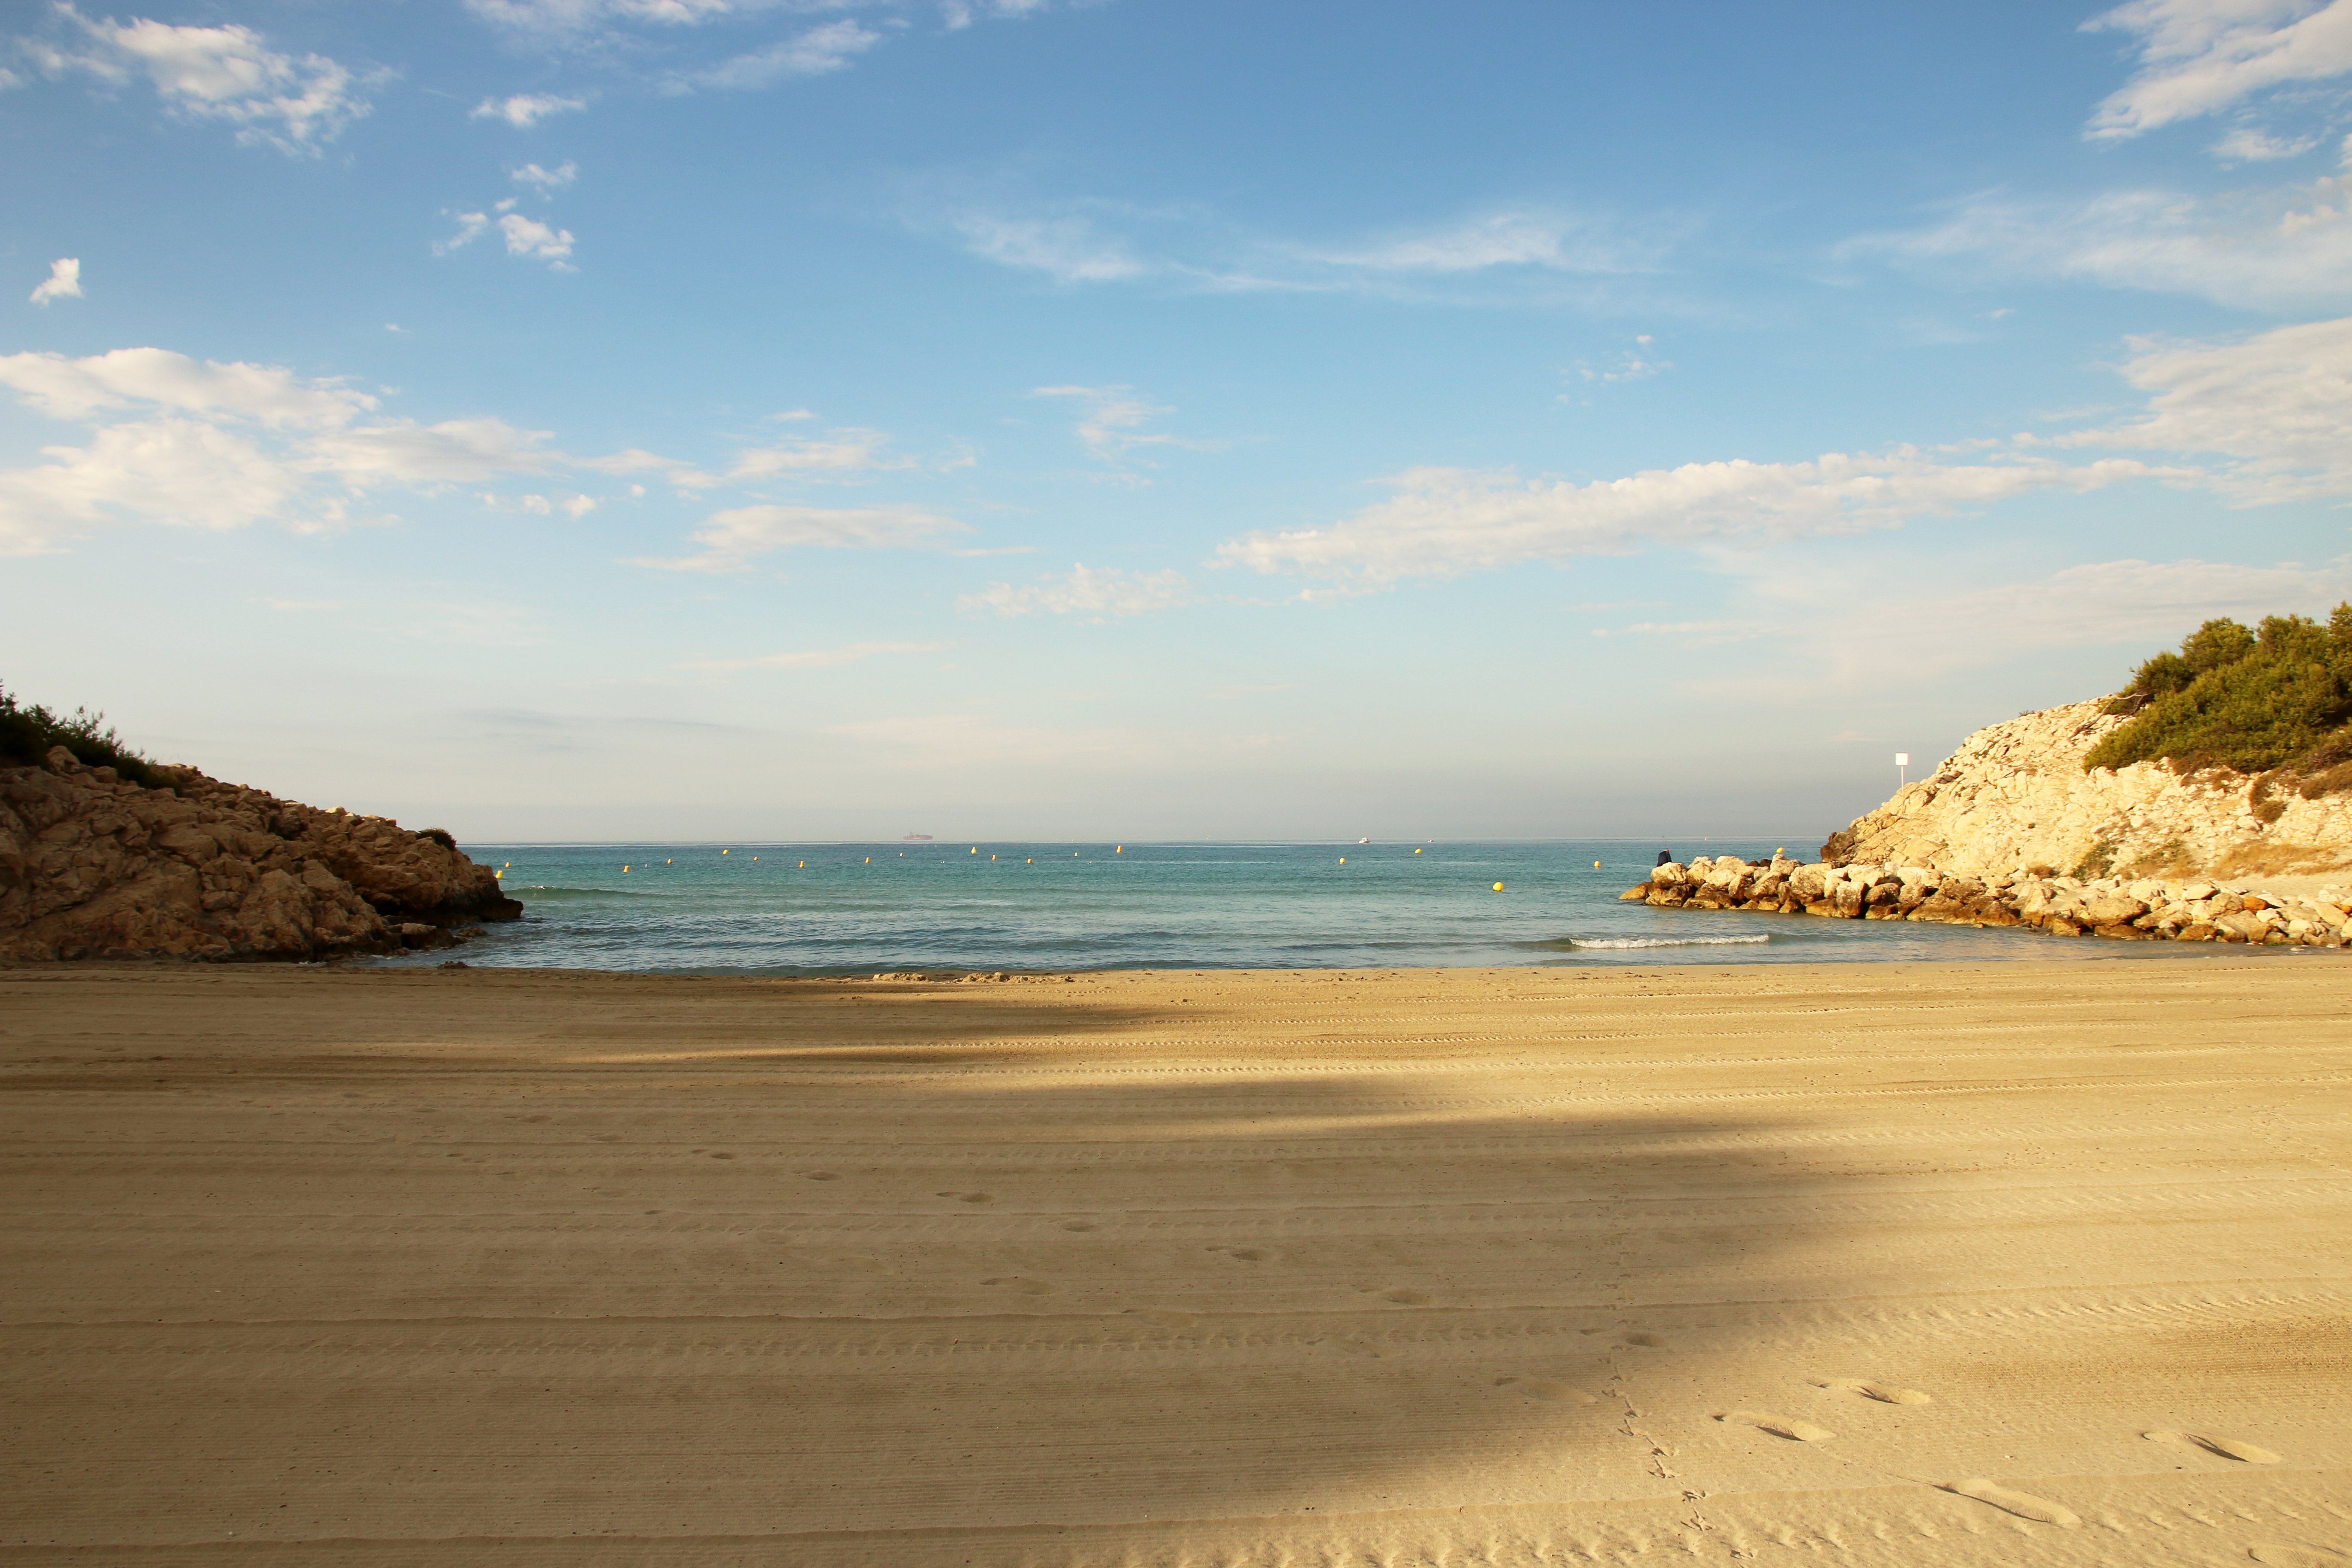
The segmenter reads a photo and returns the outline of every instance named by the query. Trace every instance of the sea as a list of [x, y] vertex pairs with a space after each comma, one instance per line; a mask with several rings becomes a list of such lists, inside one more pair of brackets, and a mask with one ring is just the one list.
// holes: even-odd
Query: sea
[[527, 911], [520, 921], [494, 923], [457, 954], [429, 951], [380, 961], [394, 965], [438, 963], [460, 955], [468, 965], [799, 976], [939, 971], [1057, 972], [1130, 968], [1369, 968], [1952, 960], [2192, 960], [2222, 952], [2216, 945], [2052, 938], [2023, 931], [1652, 908], [1618, 900], [1669, 848], [1677, 858], [1728, 853], [1762, 860], [1779, 845], [1719, 838], [1693, 843], [1617, 840], [1174, 843], [1021, 843], [467, 844]]

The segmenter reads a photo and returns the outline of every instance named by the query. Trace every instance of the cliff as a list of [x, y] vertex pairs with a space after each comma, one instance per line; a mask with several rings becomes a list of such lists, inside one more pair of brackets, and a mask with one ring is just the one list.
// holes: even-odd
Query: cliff
[[322, 810], [206, 777], [193, 768], [154, 767], [163, 787], [143, 787], [119, 777], [113, 767], [86, 767], [60, 745], [39, 766], [0, 766], [0, 962], [169, 956], [216, 960], [308, 959], [446, 944], [463, 921], [519, 918], [523, 907], [502, 894], [493, 871], [472, 862], [442, 835], [407, 832], [388, 819]]
[[2352, 795], [2316, 792], [2322, 781], [2209, 769], [2182, 775], [2158, 761], [2085, 772], [2082, 763], [2094, 745], [2126, 720], [2103, 714], [2098, 700], [2034, 712], [1976, 731], [1930, 775], [1898, 791], [1887, 803], [1832, 837], [1822, 850], [1824, 862], [1890, 864], [1976, 877], [2024, 869], [2098, 879], [2113, 872], [2150, 876], [2217, 878], [2330, 870], [2352, 864]]

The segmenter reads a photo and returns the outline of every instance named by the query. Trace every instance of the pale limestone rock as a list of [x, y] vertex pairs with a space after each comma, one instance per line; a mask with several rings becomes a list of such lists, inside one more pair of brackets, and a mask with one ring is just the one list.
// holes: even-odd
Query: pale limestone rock
[[1855, 822], [1824, 848], [1848, 861], [1893, 861], [1978, 875], [2017, 868], [2067, 871], [2084, 865], [2104, 846], [2109, 867], [2222, 870], [2233, 860], [2271, 853], [2329, 864], [2352, 864], [2352, 794], [2305, 800], [2293, 790], [2279, 790], [2270, 802], [2285, 809], [2267, 825], [2255, 816], [2246, 775], [2221, 773], [2183, 779], [2158, 763], [2084, 773], [2080, 759], [2122, 719], [2101, 714], [2095, 700], [2032, 713], [1975, 732], [1934, 773], [1898, 791], [1885, 805]]

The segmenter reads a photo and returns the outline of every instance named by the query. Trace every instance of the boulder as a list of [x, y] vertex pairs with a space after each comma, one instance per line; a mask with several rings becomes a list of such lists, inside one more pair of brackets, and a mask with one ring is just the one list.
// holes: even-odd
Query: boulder
[[471, 862], [441, 836], [406, 832], [389, 821], [321, 810], [214, 780], [191, 768], [158, 768], [166, 784], [147, 788], [121, 780], [112, 769], [86, 767], [57, 747], [39, 767], [0, 767], [0, 961], [179, 956], [211, 959], [310, 959], [436, 942], [404, 931], [409, 924], [441, 932], [457, 920], [517, 918], [522, 907], [501, 893], [493, 871]]

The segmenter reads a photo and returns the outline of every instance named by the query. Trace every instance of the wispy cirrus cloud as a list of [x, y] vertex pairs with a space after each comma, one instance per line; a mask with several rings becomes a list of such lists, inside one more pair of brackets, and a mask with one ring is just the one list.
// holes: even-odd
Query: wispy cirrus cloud
[[1075, 430], [1079, 439], [1095, 457], [1115, 464], [1128, 458], [1140, 447], [1199, 447], [1202, 443], [1146, 428], [1154, 419], [1173, 411], [1136, 395], [1133, 388], [1126, 385], [1090, 386], [1071, 384], [1034, 388], [1031, 396], [1073, 400], [1082, 409]]
[[2210, 195], [2158, 190], [2119, 191], [2080, 201], [1990, 195], [1963, 201], [1942, 220], [1916, 230], [1860, 237], [1839, 247], [1845, 259], [1885, 258], [1911, 267], [1966, 269], [1992, 277], [2067, 279], [2109, 287], [2192, 295], [2231, 306], [2277, 310], [2340, 307], [2352, 300], [2352, 173], [2337, 173], [2308, 182]]
[[[2146, 479], [2204, 488], [2242, 506], [2316, 499], [2352, 500], [2352, 452], [2342, 434], [2352, 427], [2352, 316], [2220, 342], [2173, 343], [2135, 341], [2121, 376], [2147, 398], [2138, 412], [2099, 426], [1930, 450], [1907, 446], [1879, 453], [1828, 454], [1802, 462], [1706, 461], [1586, 483], [1454, 468], [1414, 468], [1388, 480], [1391, 497], [1331, 524], [1243, 535], [1218, 547], [1216, 562], [1327, 584], [1307, 595], [1380, 588], [1403, 581], [1664, 548], [1733, 555], [1802, 540], [1858, 533], [1979, 509], [2034, 493], [2078, 493]], [[2108, 457], [2075, 461], [2061, 455], [2084, 449], [2156, 453], [2157, 460]], [[1659, 622], [1616, 631], [1695, 631], [1692, 624]]]
[[949, 202], [913, 220], [916, 228], [945, 232], [974, 257], [1016, 270], [1036, 272], [1064, 285], [1145, 284], [1202, 291], [1365, 292], [1406, 299], [1478, 298], [1464, 289], [1591, 287], [1662, 271], [1685, 225], [1664, 221], [1629, 224], [1611, 217], [1538, 205], [1505, 206], [1450, 220], [1328, 243], [1240, 230], [1212, 213], [1190, 206], [1148, 206], [1103, 199], [1026, 203], [1001, 200]]
[[[635, 61], [663, 91], [753, 90], [845, 70], [860, 58], [930, 21], [940, 32], [959, 32], [984, 21], [1019, 20], [1098, 0], [467, 0], [467, 9], [520, 44], [553, 51]], [[830, 15], [811, 26], [811, 13]]]
[[2180, 121], [2208, 116], [2280, 87], [2326, 80], [2352, 71], [2352, 0], [2130, 0], [2084, 23], [2084, 29], [2123, 33], [2132, 38], [2139, 67], [2128, 82], [2099, 105], [2084, 132], [2095, 141], [2119, 141]]
[[69, 0], [52, 0], [48, 29], [16, 40], [18, 50], [49, 77], [89, 76], [112, 88], [143, 81], [176, 119], [229, 124], [241, 142], [269, 146], [291, 155], [313, 155], [371, 110], [366, 90], [384, 79], [381, 72], [362, 75], [321, 54], [283, 54], [268, 47], [261, 35], [243, 25], [180, 26], [136, 16], [127, 23], [85, 16]]
[[689, 535], [701, 549], [695, 554], [672, 558], [634, 558], [627, 563], [663, 570], [719, 574], [746, 572], [760, 558], [781, 552], [800, 549], [897, 549], [938, 547], [971, 531], [969, 526], [954, 519], [912, 505], [885, 505], [857, 508], [829, 508], [781, 504], [762, 504], [723, 510], [710, 516]]
[[1513, 472], [1426, 467], [1395, 476], [1391, 497], [1336, 523], [1246, 535], [1219, 546], [1219, 563], [1300, 575], [1361, 591], [1416, 577], [1447, 577], [1536, 562], [1562, 563], [1580, 556], [1625, 554], [1644, 549], [1748, 546], [1894, 527], [1913, 518], [1948, 513], [2040, 490], [2084, 490], [2166, 472], [2136, 461], [2116, 458], [2080, 465], [2031, 457], [1959, 463], [1908, 447], [1875, 454], [1832, 453], [1803, 462], [1701, 461], [1602, 481], [1531, 480]]
[[2145, 413], [2117, 424], [2051, 438], [2052, 446], [2154, 450], [2227, 458], [2210, 482], [2241, 504], [2352, 496], [2352, 317], [2284, 327], [2242, 339], [2211, 342], [2135, 342], [2136, 354], [2120, 368], [2126, 382], [2149, 396]]
[[502, 99], [486, 98], [470, 111], [470, 119], [499, 119], [518, 129], [528, 129], [553, 115], [584, 110], [588, 103], [584, 98], [539, 94], [518, 94]]
[[1096, 569], [1076, 563], [1069, 574], [1018, 586], [1002, 581], [957, 601], [960, 610], [986, 611], [1005, 617], [1043, 615], [1077, 617], [1097, 623], [1190, 605], [1198, 598], [1191, 582], [1174, 569], [1136, 574], [1116, 568]]

